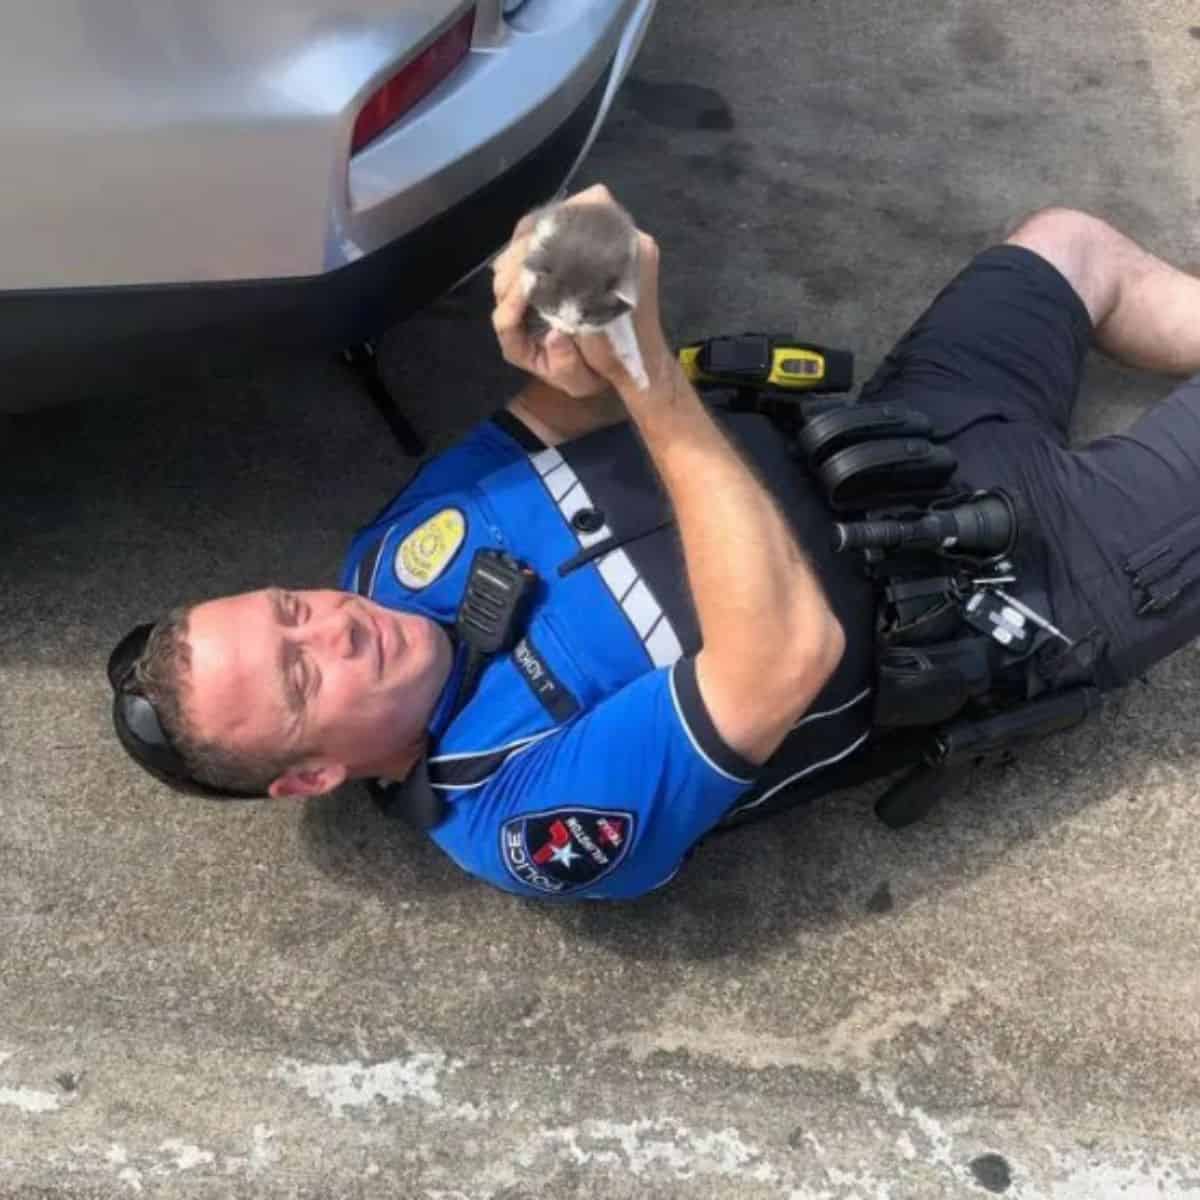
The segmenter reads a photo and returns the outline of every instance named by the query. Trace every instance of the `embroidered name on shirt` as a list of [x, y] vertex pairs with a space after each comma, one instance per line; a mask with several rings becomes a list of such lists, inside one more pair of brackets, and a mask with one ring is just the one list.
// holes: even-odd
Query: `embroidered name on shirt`
[[576, 700], [554, 675], [540, 653], [528, 637], [524, 637], [516, 645], [511, 656], [518, 670], [539, 702], [556, 722], [566, 722], [578, 712], [579, 706]]

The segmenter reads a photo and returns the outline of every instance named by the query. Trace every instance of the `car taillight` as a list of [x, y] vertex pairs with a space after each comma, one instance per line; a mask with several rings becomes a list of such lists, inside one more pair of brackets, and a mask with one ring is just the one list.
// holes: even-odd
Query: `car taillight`
[[466, 56], [470, 46], [476, 10], [472, 7], [467, 13], [372, 94], [358, 115], [352, 135], [351, 154], [356, 153], [392, 125], [452, 72]]

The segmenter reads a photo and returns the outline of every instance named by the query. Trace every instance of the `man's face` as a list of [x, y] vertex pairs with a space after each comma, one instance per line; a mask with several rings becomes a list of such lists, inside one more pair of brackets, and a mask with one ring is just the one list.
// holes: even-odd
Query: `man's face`
[[294, 591], [272, 588], [202, 603], [192, 610], [187, 628], [191, 654], [191, 685], [186, 700], [187, 713], [201, 738], [240, 749], [289, 755], [314, 767], [307, 786], [287, 791], [324, 791], [348, 777], [388, 773], [418, 746], [451, 667], [452, 649], [446, 633], [433, 621], [415, 614], [390, 610], [354, 594], [332, 590]]

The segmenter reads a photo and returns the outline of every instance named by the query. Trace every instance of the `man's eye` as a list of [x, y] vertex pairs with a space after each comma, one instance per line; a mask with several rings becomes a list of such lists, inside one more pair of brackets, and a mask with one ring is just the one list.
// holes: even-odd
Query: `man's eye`
[[[313, 701], [320, 691], [322, 680], [321, 672], [316, 662], [306, 655], [302, 660], [304, 691], [304, 696], [307, 701]], [[308, 614], [304, 614], [306, 620]]]

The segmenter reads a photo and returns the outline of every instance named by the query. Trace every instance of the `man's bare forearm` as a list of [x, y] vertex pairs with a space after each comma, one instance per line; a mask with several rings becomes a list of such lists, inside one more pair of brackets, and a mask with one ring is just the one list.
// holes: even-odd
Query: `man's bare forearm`
[[[686, 564], [704, 643], [695, 663], [700, 691], [715, 725], [730, 747], [755, 761], [764, 762], [823, 685], [841, 657], [843, 635], [816, 578], [774, 502], [713, 421], [684, 376], [663, 335], [658, 299], [659, 248], [645, 232], [638, 235], [638, 297], [633, 320], [649, 386], [640, 390], [610, 339], [602, 334], [532, 339], [522, 323], [528, 300], [521, 276], [532, 233], [526, 218], [495, 265], [493, 326], [505, 358], [551, 387], [533, 387], [516, 400], [512, 409], [547, 440], [562, 440], [618, 419], [606, 399], [597, 410], [592, 399], [611, 383], [641, 433], [671, 498], [682, 534]], [[612, 203], [611, 194], [599, 186], [575, 198], [578, 202]], [[567, 416], [571, 397], [585, 397], [579, 411]]]
[[[826, 680], [842, 653], [842, 633], [817, 578], [773, 498], [719, 428], [673, 358], [659, 367], [647, 392], [623, 388], [622, 397], [647, 446], [672, 501], [680, 529], [689, 578], [705, 645], [698, 667], [706, 701], [726, 711], [711, 714], [728, 739], [750, 759], [765, 760]], [[778, 710], [777, 721], [762, 716], [773, 704]], [[755, 713], [741, 702], [754, 697]]]

